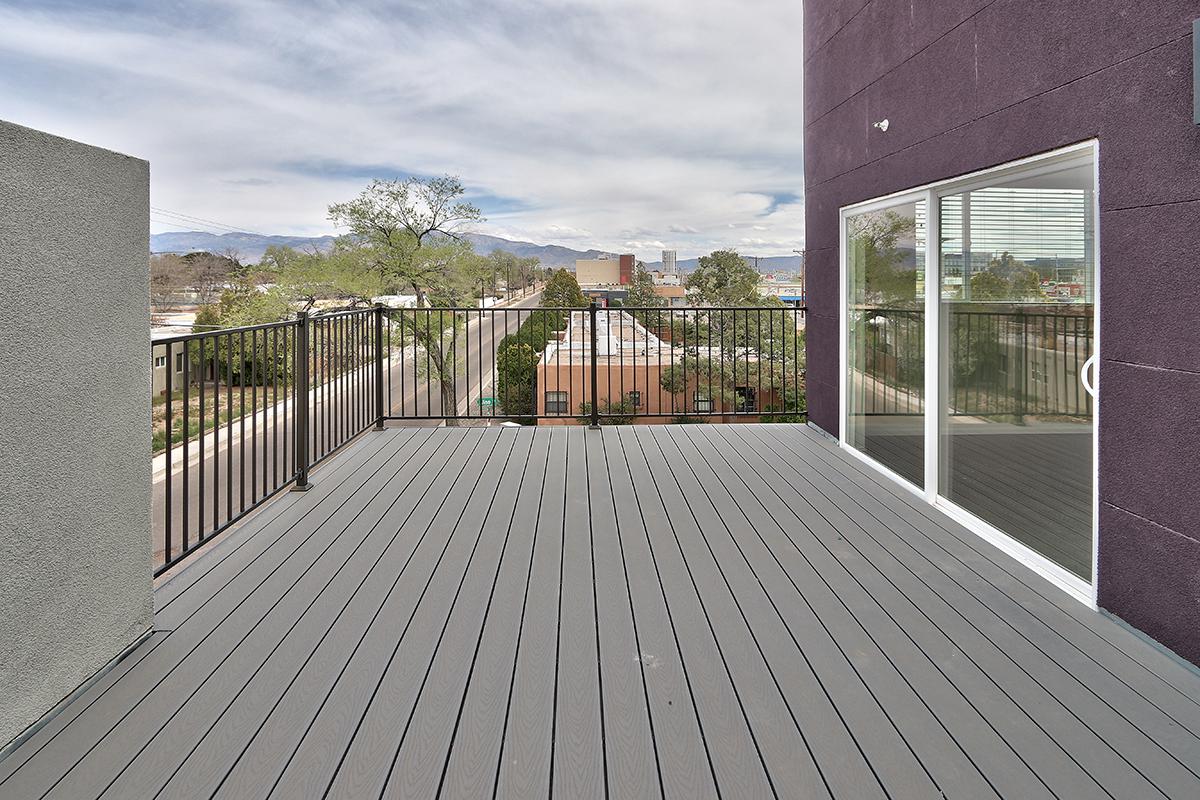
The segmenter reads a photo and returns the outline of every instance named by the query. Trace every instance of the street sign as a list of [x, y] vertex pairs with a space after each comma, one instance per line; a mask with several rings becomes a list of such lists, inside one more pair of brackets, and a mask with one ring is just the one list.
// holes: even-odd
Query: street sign
[[480, 407], [494, 407], [496, 404], [496, 398], [489, 396], [480, 396], [477, 401]]

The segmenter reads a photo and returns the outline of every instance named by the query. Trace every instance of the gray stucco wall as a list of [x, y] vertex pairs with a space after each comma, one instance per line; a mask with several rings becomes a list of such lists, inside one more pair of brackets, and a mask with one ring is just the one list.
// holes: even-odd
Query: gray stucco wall
[[0, 668], [0, 746], [14, 738], [150, 628], [153, 610], [150, 553], [150, 362], [148, 358], [148, 162], [0, 121]]

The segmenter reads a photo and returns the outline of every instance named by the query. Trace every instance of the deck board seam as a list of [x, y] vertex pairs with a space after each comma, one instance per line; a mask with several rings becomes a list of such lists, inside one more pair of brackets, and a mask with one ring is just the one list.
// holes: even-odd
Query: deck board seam
[[[1081, 655], [1107, 671], [1107, 667], [1066, 637], [1052, 622], [1065, 623], [1095, 638], [1099, 645], [1123, 656], [1134, 667], [1147, 673], [1172, 691], [1200, 709], [1200, 701], [1188, 695], [1117, 643], [1104, 636], [1095, 628], [1076, 619], [1059, 602], [1072, 603], [1076, 601], [1064, 598], [1060, 601], [1047, 596], [1045, 589], [1052, 593], [1058, 590], [1044, 586], [1044, 581], [1033, 575], [1026, 576], [1010, 569], [1015, 563], [1001, 554], [977, 546], [984, 543], [968, 531], [966, 537], [960, 535], [953, 529], [958, 527], [936, 509], [926, 507], [901, 494], [902, 490], [891, 486], [823, 443], [806, 441], [804, 435], [797, 437], [806, 453], [799, 453], [780, 440], [788, 450], [803, 460], [810, 452], [820, 457], [829, 454], [831, 461], [821, 457], [822, 463], [846, 474], [840, 467], [851, 468], [863, 484], [886, 491], [890, 497], [903, 502], [906, 507], [978, 557], [991, 569], [997, 569], [1028, 591], [1045, 610], [1054, 616], [1053, 620], [1034, 612], [1012, 598], [1011, 592], [1000, 588], [990, 579], [919, 527], [905, 522], [949, 558], [954, 559], [1002, 594], [1012, 599], [1015, 605], [1079, 651]], [[1129, 687], [1149, 702], [1134, 686]], [[1130, 642], [1139, 648], [1145, 645], [1140, 642]]]
[[[631, 483], [634, 487], [633, 495], [642, 523], [642, 529], [645, 534], [652, 567], [656, 578], [655, 584], [658, 590], [672, 635], [672, 640], [688, 692], [689, 700], [707, 761], [715, 792], [719, 798], [723, 797], [712, 755], [709, 741], [695, 696], [695, 691], [679, 641], [679, 634], [662, 579], [656, 555], [649, 539], [649, 524], [645, 517], [641, 498], [631, 477]], [[614, 433], [621, 445], [622, 456], [626, 471], [632, 476], [632, 470], [626, 451], [628, 444], [623, 441], [619, 433]]]
[[[508, 547], [519, 502], [514, 499], [506, 530], [505, 539], [498, 557], [488, 600], [480, 623], [472, 658], [458, 706], [455, 722], [447, 748], [435, 797], [440, 797], [445, 783], [447, 771], [470, 688], [472, 679], [487, 625], [505, 557], [508, 553]], [[529, 447], [525, 454], [525, 463], [527, 464], [534, 445], [534, 437], [529, 435]], [[489, 511], [481, 525], [481, 531], [486, 525], [492, 509], [489, 506]], [[519, 437], [514, 437], [514, 442], [509, 454], [510, 459]], [[497, 484], [497, 493], [502, 482], [503, 470]], [[525, 481], [522, 475], [522, 481], [518, 483], [517, 492], [519, 497], [520, 485]], [[437, 653], [435, 648], [434, 657], [431, 661], [431, 667]], [[508, 458], [504, 467], [507, 469]], [[446, 617], [448, 623], [450, 614]], [[532, 565], [532, 552], [530, 561]]]
[[[297, 742], [284, 764], [282, 769], [276, 777], [268, 794], [273, 794], [279, 782], [283, 778], [296, 754], [302, 748], [313, 725], [319, 717], [320, 711], [324, 708], [324, 704], [328, 701], [337, 685], [337, 682], [334, 682], [327, 693], [318, 712], [310, 720], [305, 732]], [[449, 459], [440, 466], [437, 473], [427, 486], [422, 491], [421, 500], [414, 504], [413, 509], [409, 514], [415, 513], [415, 509], [419, 506], [419, 502], [425, 498], [437, 483], [436, 477], [441, 475]], [[419, 537], [419, 543], [424, 540], [424, 537], [428, 532], [432, 525], [432, 521], [436, 516], [436, 511], [431, 515], [430, 520], [426, 525], [421, 537]], [[378, 617], [378, 609], [376, 615], [372, 618], [372, 622], [368, 625], [363, 635], [364, 640], [371, 629], [373, 628], [374, 622]], [[467, 437], [465, 433], [462, 438], [455, 446], [451, 453], [451, 459], [453, 456], [453, 452], [457, 452], [457, 448]], [[472, 446], [471, 454], [473, 454], [482, 438], [481, 436]], [[398, 584], [403, 573], [399, 573], [393, 585], [393, 590]], [[459, 475], [469, 461], [469, 454], [467, 459], [464, 459], [463, 465], [460, 469]], [[446, 496], [442, 500], [439, 509], [449, 495], [449, 490]], [[406, 566], [411, 561], [412, 553], [410, 553], [409, 559], [406, 560]], [[348, 743], [346, 749], [343, 753], [342, 759], [344, 760], [345, 754], [349, 748]], [[351, 659], [347, 659], [346, 665], [349, 665]], [[416, 553], [416, 546], [414, 546], [413, 553]], [[330, 784], [332, 783], [333, 777], [330, 777]], [[400, 526], [399, 530], [403, 530], [403, 526]], [[380, 604], [381, 610], [384, 604]], [[338, 763], [340, 768], [341, 761]], [[336, 769], [334, 775], [336, 778]], [[387, 596], [390, 597], [390, 592]], [[454, 485], [452, 481], [451, 486]], [[369, 709], [369, 702], [367, 707]], [[328, 792], [328, 785], [326, 790]]]
[[[890, 532], [919, 559], [923, 561], [938, 574], [943, 576], [974, 601], [984, 610], [1019, 637], [1064, 676], [1078, 684], [1082, 690], [1090, 694], [1097, 701], [1123, 720], [1134, 730], [1195, 777], [1200, 778], [1198, 774], [1177, 756], [1161, 744], [1157, 737], [1151, 735], [1103, 696], [1053, 655], [1047, 652], [1035, 642], [1030, 639], [1015, 625], [990, 604], [982, 600], [926, 555], [913, 547], [901, 533], [831, 482], [830, 487], [840, 492], [852, 503]], [[1012, 657], [1007, 648], [1000, 646], [992, 636], [980, 629], [979, 625], [963, 615], [958, 605], [944, 597], [942, 592], [908, 565], [896, 557], [892, 550], [869, 531], [865, 526], [859, 525], [859, 529], [900, 566], [922, 585], [926, 587], [932, 595], [940, 599], [969, 626], [973, 628], [1033, 681], [1040, 685], [1044, 685], [1043, 681], [1031, 673], [1027, 668]], [[1157, 709], [1157, 705], [1142, 696], [1118, 677], [1096, 662], [1090, 660], [1091, 664], [1100, 668], [1114, 680], [1124, 686], [1149, 705]], [[1200, 744], [1200, 737], [1164, 710], [1158, 709], [1167, 718], [1183, 730], [1188, 732]], [[1078, 716], [1073, 708], [1064, 703], [1055, 695], [1055, 699], [1085, 727], [1092, 728], [1091, 724]], [[832, 504], [840, 509], [844, 507], [807, 479], [800, 476], [816, 490], [823, 493]], [[1117, 752], [1106, 737], [1101, 737], [1109, 748]], [[1146, 776], [1148, 782], [1155, 783], [1152, 779]], [[862, 554], [864, 559], [870, 560], [866, 554]], [[1132, 762], [1130, 766], [1140, 771]], [[1128, 761], [1124, 756], [1118, 753], [1122, 759]], [[890, 578], [886, 579], [895, 585]], [[904, 592], [897, 587], [897, 591]]]
[[[267, 529], [287, 509], [288, 504], [280, 501], [286, 499], [289, 495], [281, 494], [273, 497], [271, 502], [264, 508], [263, 512], [247, 520], [246, 525], [254, 524], [254, 528], [248, 530], [240, 526], [218, 535], [226, 534], [225, 543], [236, 537], [238, 541], [236, 546], [220, 552], [220, 558], [216, 558], [210, 563], [199, 561], [192, 565], [192, 569], [204, 567], [202, 571], [191, 577], [185, 570], [155, 589], [155, 594], [170, 591], [173, 582], [190, 578], [170, 599], [155, 609], [156, 616], [164, 611], [203, 581], [207, 574], [237, 552], [259, 533]], [[333, 467], [324, 477], [329, 480], [336, 474], [337, 478], [331, 487], [330, 493], [323, 495], [318, 503], [325, 500], [332, 493], [332, 489], [344, 483], [366, 465], [386, 447], [398, 441], [402, 444], [413, 437], [416, 433], [405, 436], [397, 434], [380, 437], [379, 446], [368, 452], [362, 462], [344, 474], [340, 474], [347, 464], [341, 460], [333, 462]], [[366, 450], [367, 438], [357, 443], [355, 450], [343, 454], [349, 458], [361, 454], [356, 447]], [[198, 558], [203, 559], [205, 554], [198, 554]], [[215, 550], [212, 555], [218, 555]]]
[[[335, 784], [342, 766], [344, 765], [346, 756], [348, 755], [361, 728], [361, 724], [366, 717], [371, 707], [371, 703], [369, 701], [361, 717], [358, 725], [346, 744], [342, 757], [334, 771], [330, 776], [323, 796], [327, 796], [330, 790]], [[427, 525], [426, 534], [432, 527], [433, 523], [444, 504], [446, 499], [448, 499], [452, 493], [452, 489], [465, 470], [480, 443], [484, 441], [486, 437], [481, 435], [475, 445], [470, 455], [464, 460], [463, 465], [455, 479], [455, 481], [451, 482], [445, 496], [439, 505], [438, 509], [431, 515], [429, 524]], [[447, 550], [450, 542], [453, 537], [453, 533], [467, 508], [468, 504], [464, 503], [462, 508], [459, 512], [455, 525], [451, 527], [451, 533], [446, 538], [446, 543], [440, 555], [438, 560], [430, 574], [430, 578], [426, 585], [425, 589], [432, 585], [434, 577], [437, 573], [437, 567], [441, 564], [442, 558]], [[396, 646], [387, 664], [384, 668], [380, 675], [377, 683], [376, 690], [381, 686], [386, 677], [394, 659], [395, 654], [398, 650], [403, 639], [408, 630], [407, 624], [405, 630], [397, 639]], [[393, 757], [392, 764], [389, 768], [388, 773], [384, 780], [380, 790], [380, 797], [384, 794], [391, 775], [391, 770], [395, 763], [395, 757]], [[469, 559], [466, 568], [464, 568], [463, 577], [460, 581], [459, 586], [460, 591], [471, 561]], [[489, 459], [494, 451], [496, 442], [492, 441], [492, 449], [488, 451], [487, 459]], [[414, 608], [413, 616], [415, 617], [416, 611], [420, 604], [420, 598]], [[476, 548], [478, 544], [478, 541], [482, 534], [482, 524], [481, 526], [481, 532], [475, 543]], [[432, 487], [437, 481], [431, 481], [430, 486]], [[410, 710], [409, 722], [411, 722], [412, 713]], [[501, 475], [497, 474], [497, 484]], [[415, 711], [416, 703], [414, 700], [413, 710]], [[425, 595], [424, 590], [421, 596], [422, 600]], [[472, 548], [472, 557], [476, 549]], [[447, 622], [449, 617], [449, 610], [447, 613]], [[407, 722], [404, 730], [407, 732]], [[425, 676], [428, 677], [428, 669]], [[399, 754], [399, 746], [396, 753]], [[436, 646], [434, 653], [436, 656]], [[443, 634], [445, 628], [443, 625]], [[455, 596], [457, 599], [457, 591]]]
[[[194, 653], [198, 651], [208, 639], [212, 635], [240, 608], [246, 603], [263, 584], [267, 577], [274, 575], [299, 549], [303, 545], [313, 538], [321, 528], [317, 526], [311, 533], [300, 542], [294, 550], [261, 581], [255, 584], [252, 590], [241, 600], [218, 622], [184, 656], [152, 685], [146, 691], [141, 697], [125, 710], [124, 714], [103, 734], [97, 738], [91, 744], [43, 793], [40, 797], [44, 797], [51, 792], [76, 769], [83, 760], [113, 733], [123, 720], [131, 714], [165, 681]], [[280, 595], [270, 607], [267, 613], [281, 602], [288, 591], [316, 565], [330, 548], [340, 539], [340, 535], [330, 540], [316, 556], [308, 567], [304, 569], [301, 573]], [[391, 453], [379, 466], [372, 475], [378, 474], [397, 453]], [[207, 601], [195, 609], [178, 627], [180, 627], [194, 616], [207, 605]], [[143, 750], [153, 740], [153, 736], [143, 745]], [[169, 641], [171, 634], [164, 638], [164, 642]], [[361, 484], [355, 491], [356, 494], [362, 488]], [[226, 659], [232, 654], [232, 650], [226, 655]], [[78, 717], [72, 721], [72, 725], [77, 721]]]
[[[845, 651], [843, 644], [829, 627], [824, 619], [798, 584], [788, 567], [779, 560], [779, 556], [762, 537], [759, 531], [754, 531], [764, 549], [790, 584], [813, 618], [839, 653], [845, 663], [854, 673], [860, 685], [889, 724], [899, 740], [903, 742], [915, 761], [921, 768], [934, 787], [944, 794], [930, 767], [916, 751], [876, 692], [860, 671], [858, 667]], [[857, 617], [846, 608], [847, 613], [888, 664], [892, 671], [904, 681], [903, 674]], [[709, 444], [748, 491], [753, 495], [753, 489], [743, 481], [735, 468], [711, 442]], [[905, 680], [906, 684], [914, 696], [919, 698], [917, 691]], [[941, 723], [933, 712], [926, 706], [932, 718]], [[819, 575], [813, 564], [809, 563], [810, 569]], [[832, 595], [836, 597], [836, 592], [826, 584]], [[765, 513], [770, 516], [769, 510], [762, 506]], [[780, 527], [776, 520], [776, 527]]]
[[[718, 573], [754, 644], [770, 678], [780, 696], [813, 764], [829, 795], [833, 797], [833, 790], [823, 768], [797, 717], [797, 713], [782, 686], [752, 626], [739, 598], [711, 544], [705, 531], [705, 527], [695, 515], [694, 508], [690, 502], [688, 508], [715, 568]], [[733, 534], [720, 515], [717, 506], [690, 464], [671, 436], [662, 428], [663, 435], [674, 444], [683, 462], [713, 509], [714, 514], [731, 538]], [[672, 470], [672, 477], [682, 496], [688, 497], [678, 477]], [[652, 431], [651, 435], [663, 456], [669, 462], [656, 433]]]
[[[541, 529], [541, 518], [545, 494], [543, 490], [546, 476], [549, 470], [552, 434], [548, 431], [543, 438], [547, 439], [545, 461], [542, 472], [542, 485], [539, 489], [537, 510], [533, 524], [533, 533], [531, 540], [530, 562], [527, 571], [520, 618], [513, 650], [512, 666], [505, 706], [505, 714], [501, 727], [501, 740], [497, 749], [497, 761], [494, 775], [492, 793], [493, 799], [498, 796], [503, 761], [507, 743], [518, 666], [520, 655], [520, 644], [523, 640], [524, 629], [537, 547], [537, 536]], [[534, 437], [539, 435], [535, 430]]]
[[[809, 672], [844, 728], [848, 737], [853, 744], [884, 795], [890, 797], [891, 795], [875, 767], [862, 748], [858, 738], [838, 707], [821, 677], [812, 665], [787, 621], [781, 613], [775, 600], [770, 594], [766, 586], [721, 511], [722, 504], [713, 499], [705, 485], [690, 464], [677, 442], [673, 442], [684, 461], [689, 467], [697, 484], [701, 489], [733, 545], [738, 552], [754, 580], [759, 586], [764, 597], [773, 609], [780, 624], [788, 633], [798, 655], [804, 662]], [[736, 594], [725, 576], [719, 560], [710, 545], [709, 550], [731, 594]], [[691, 439], [687, 431], [680, 430], [679, 435], [689, 442], [696, 452], [701, 453]], [[803, 729], [789, 703], [789, 711], [795, 724], [803, 736]], [[758, 637], [751, 630], [751, 634], [765, 661], [770, 664], [758, 641]], [[745, 612], [738, 603], [739, 612], [749, 628], [749, 620]], [[735, 508], [739, 507], [735, 499], [726, 489], [726, 495]], [[813, 760], [820, 770], [820, 763], [810, 749]], [[772, 669], [771, 671], [773, 680], [779, 685]], [[751, 525], [750, 520], [743, 515], [747, 525]], [[668, 434], [668, 438], [674, 439], [673, 434]], [[781, 695], [783, 690], [779, 686]]]
[[[354, 523], [373, 506], [375, 501], [415, 455], [418, 450], [408, 457], [397, 467], [396, 471], [355, 514], [330, 541], [326, 547], [306, 570], [296, 577], [292, 584], [282, 591], [278, 598], [229, 650], [222, 659], [202, 681], [192, 683], [190, 693], [185, 701], [163, 721], [158, 730], [150, 735], [143, 745], [114, 777], [100, 794], [104, 794], [136, 760], [146, 748], [150, 746], [158, 736], [176, 716], [182, 712], [208, 681], [219, 672], [224, 665], [252, 635], [300, 582], [308, 572], [321, 562], [336, 543], [349, 533]], [[353, 548], [320, 588], [284, 634], [266, 656], [223, 710], [222, 715], [229, 709], [274, 653], [286, 642], [287, 638], [300, 624], [308, 613], [334, 582], [358, 552], [367, 542], [374, 530], [374, 525]], [[401, 451], [397, 451], [384, 462], [379, 471], [383, 470]], [[322, 529], [330, 521], [326, 520], [314, 533]], [[220, 714], [209, 729], [210, 730], [220, 721]], [[203, 645], [205, 640], [201, 640], [196, 649]], [[199, 739], [192, 749], [199, 745]], [[328, 628], [322, 637], [328, 633]], [[140, 705], [141, 700], [134, 708]]]
[[[709, 635], [721, 660], [725, 676], [728, 681], [744, 722], [754, 745], [761, 766], [774, 796], [778, 798], [779, 794], [748, 715], [736, 682], [731, 672], [723, 650], [717, 637], [707, 608], [700, 596], [694, 577], [683, 553], [675, 526], [670, 520], [670, 514], [666, 509], [666, 504], [656, 481], [655, 491], [664, 507], [669, 528], [688, 577], [694, 597], [708, 626]], [[633, 436], [643, 454], [643, 458], [648, 460], [644, 444], [635, 430]]]
[[[977, 662], [972, 653], [958, 646], [953, 635], [930, 616], [926, 609], [913, 600], [880, 566], [875, 559], [869, 556], [849, 537], [843, 536], [842, 540], [888, 585], [928, 624], [931, 633], [941, 636], [970, 661], [980, 675], [1049, 740], [1077, 765], [1082, 772], [1091, 776], [1091, 772], [1063, 742], [1030, 713], [1025, 704], [1013, 696], [1010, 691], [1000, 684], [989, 670]], [[917, 580], [929, 590], [932, 596], [947, 606], [951, 612], [956, 614], [1033, 682], [1037, 686], [1043, 689], [1068, 714], [1076, 720], [1081, 730], [1091, 734], [1111, 750], [1116, 751], [1068, 706], [1056, 697], [1040, 682], [1035, 679], [1002, 648], [963, 616], [956, 607], [914, 574]], [[977, 701], [971, 697], [931, 659], [929, 660], [981, 718], [1009, 748], [1012, 753], [1045, 785], [1048, 790], [1053, 791], [1039, 770], [1029, 763], [1013, 744], [1011, 735], [1007, 735], [995, 726], [985, 711], [979, 708]], [[851, 577], [908, 639], [925, 654], [925, 648], [911, 636], [906, 626], [897, 620], [890, 604], [879, 598], [877, 591], [873, 591], [864, 584], [857, 570], [843, 563], [843, 568]], [[899, 561], [887, 547], [878, 542], [865, 527], [852, 519], [824, 492], [802, 475], [789, 463], [788, 468], [809, 485], [815, 493], [820, 494], [837, 512], [846, 516], [850, 523], [865, 536], [874, 541], [885, 556], [896, 562], [902, 568], [907, 569], [906, 565]], [[787, 481], [786, 477], [761, 455], [761, 451], [752, 443], [743, 439], [756, 457], [781, 480]], [[824, 513], [810, 504], [811, 509], [834, 529], [840, 530], [837, 524]], [[1149, 785], [1160, 791], [1155, 783], [1142, 773], [1139, 769], [1118, 753]], [[1093, 777], [1099, 787], [1112, 797], [1107, 787]], [[760, 438], [759, 447], [771, 445], [765, 445]]]
[[621, 563], [623, 580], [626, 591], [626, 596], [634, 638], [636, 644], [643, 703], [654, 751], [655, 769], [658, 779], [660, 797], [666, 796], [656, 733], [645, 672], [646, 666], [643, 656], [645, 651], [642, 638], [638, 628], [629, 576], [626, 556], [621, 534], [621, 526], [615, 492], [611, 489], [614, 484], [608, 452], [608, 440], [613, 437], [601, 434], [601, 446], [613, 512], [613, 521], [618, 551]]
[[[776, 523], [793, 549], [807, 562], [810, 568], [820, 579], [847, 613], [853, 618], [867, 637], [888, 662], [913, 694], [926, 709], [930, 715], [942, 728], [949, 740], [953, 742], [963, 757], [975, 770], [979, 776], [998, 798], [1003, 796], [977, 762], [947, 726], [946, 722], [929, 704], [924, 694], [915, 687], [904, 670], [896, 663], [892, 653], [880, 643], [876, 637], [834, 587], [828, 583], [826, 576], [812, 562], [807, 553], [792, 537], [784, 526], [777, 521]], [[806, 522], [793, 512], [793, 514], [801, 527], [815, 540], [819, 541]], [[950, 686], [955, 684], [947, 678], [942, 671], [935, 666], [935, 669]], [[753, 467], [741, 452], [734, 448], [738, 455], [753, 471]], [[965, 704], [978, 716], [982, 716], [968, 699]], [[901, 627], [888, 615], [889, 621], [903, 634], [907, 636]], [[914, 645], [916, 652], [920, 653], [932, 664], [921, 648]], [[879, 603], [868, 593], [868, 597], [878, 607]], [[768, 489], [773, 488], [764, 479]], [[842, 572], [850, 572], [843, 566]], [[939, 784], [939, 789], [945, 792]], [[991, 724], [985, 720], [990, 728]], [[838, 561], [834, 556], [834, 562]]]
[[[1151, 786], [1166, 796], [1162, 789], [1139, 768], [1109, 744], [1104, 737], [1100, 736], [1070, 707], [1063, 703], [1030, 674], [1006, 652], [962, 615], [956, 608], [925, 583], [921, 581], [931, 592], [949, 608], [951, 612], [956, 613], [982, 637], [1032, 681], [1043, 689], [1065, 712], [1076, 720], [1082, 730], [1090, 733], [1106, 747], [1123, 760]], [[1091, 771], [1061, 741], [1027, 710], [1026, 704], [1021, 702], [994, 678], [991, 672], [973, 658], [971, 653], [958, 648], [990, 685], [1008, 700], [1031, 723], [1035, 726], [1069, 758], [1076, 764], [1083, 773], [1090, 775]], [[889, 585], [893, 588], [930, 627], [931, 632], [935, 632], [953, 644], [956, 639], [930, 616], [926, 610], [912, 600], [905, 591], [848, 537], [843, 537], [843, 541], [857, 553], [864, 563], [868, 565]], [[1013, 755], [1019, 759], [1049, 790], [1053, 791], [1039, 771], [1016, 749], [1010, 740], [1012, 735], [1007, 735], [995, 726], [984, 711], [978, 707], [978, 703], [964, 692], [951, 677], [943, 672], [946, 678], [955, 688], [966, 702], [1009, 748]], [[888, 608], [889, 604], [878, 598], [860, 579], [856, 571], [843, 564], [843, 568], [852, 578], [874, 601], [889, 619], [919, 648], [924, 650]], [[823, 518], [830, 526], [837, 527], [821, 510], [813, 508], [814, 512]], [[864, 527], [850, 520], [865, 536], [874, 539]], [[782, 481], [787, 479], [771, 465], [763, 461]], [[834, 504], [831, 499], [824, 495], [819, 487], [813, 486], [814, 491], [822, 494], [829, 503]], [[1111, 796], [1108, 787], [1097, 781], [1097, 786]], [[886, 547], [879, 545], [881, 549], [895, 560]], [[930, 663], [941, 672], [943, 671], [930, 658]], [[900, 567], [905, 568], [905, 565], [897, 560]]]
[[[225, 777], [229, 774], [252, 744], [260, 731], [267, 723], [274, 712], [286, 697], [288, 692], [300, 678], [305, 668], [320, 649], [330, 632], [332, 632], [342, 618], [342, 614], [349, 608], [370, 575], [386, 555], [397, 538], [402, 528], [398, 528], [389, 541], [381, 550], [376, 560], [362, 577], [358, 585], [346, 601], [341, 609], [331, 622], [329, 626], [315, 643], [301, 665], [295, 672], [273, 705], [267, 712], [258, 726], [238, 755], [229, 765], [225, 772]], [[200, 746], [207, 737], [220, 723], [232, 708], [237, 698], [245, 689], [266, 663], [266, 658], [264, 661], [242, 688], [211, 725], [207, 731], [198, 738], [190, 751], [180, 762], [176, 769], [164, 784], [164, 788], [168, 785], [178, 771], [183, 767], [187, 760]], [[402, 495], [402, 491], [388, 506], [384, 513], [371, 529], [372, 533], [376, 530], [378, 526], [386, 516], [387, 510], [393, 507]], [[428, 464], [440, 449], [440, 444], [430, 451], [429, 455], [422, 464], [422, 469]], [[286, 637], [271, 651], [271, 655], [286, 642]], [[420, 447], [429, 441], [428, 436], [413, 454], [414, 456], [420, 452]], [[370, 628], [370, 621], [364, 629], [364, 636]], [[224, 779], [218, 784], [217, 792], [224, 783]], [[403, 573], [403, 567], [397, 577], [397, 582]], [[455, 448], [462, 441], [461, 437], [459, 441], [455, 443]], [[387, 484], [381, 488], [380, 493], [386, 488]], [[400, 470], [410, 462], [406, 461], [405, 465], [401, 466]], [[370, 507], [369, 505], [364, 507], [363, 511]], [[371, 622], [375, 619], [373, 615]], [[378, 612], [377, 608], [376, 617]]]

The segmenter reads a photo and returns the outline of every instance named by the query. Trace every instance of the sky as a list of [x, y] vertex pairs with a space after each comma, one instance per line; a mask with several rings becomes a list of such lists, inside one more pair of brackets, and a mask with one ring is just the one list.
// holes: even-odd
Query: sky
[[354, 197], [370, 179], [457, 174], [486, 218], [475, 230], [512, 239], [625, 252], [653, 261], [668, 247], [684, 258], [731, 247], [747, 255], [785, 255], [803, 247], [801, 3], [796, 0], [442, 0], [326, 2], [112, 0], [88, 2], [0, 0], [0, 115], [3, 119], [150, 160], [152, 232], [189, 229], [297, 235], [336, 233], [325, 212], [328, 204]]

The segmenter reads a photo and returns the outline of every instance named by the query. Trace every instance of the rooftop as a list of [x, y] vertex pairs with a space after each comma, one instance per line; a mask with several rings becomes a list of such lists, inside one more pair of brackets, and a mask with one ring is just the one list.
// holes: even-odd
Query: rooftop
[[802, 425], [687, 426], [582, 428], [401, 428], [366, 434], [315, 472], [313, 489], [274, 501], [157, 592], [155, 633], [0, 764], [0, 796], [16, 798], [164, 797], [704, 797], [1200, 797], [1200, 675], [1110, 618], [1077, 602]]

